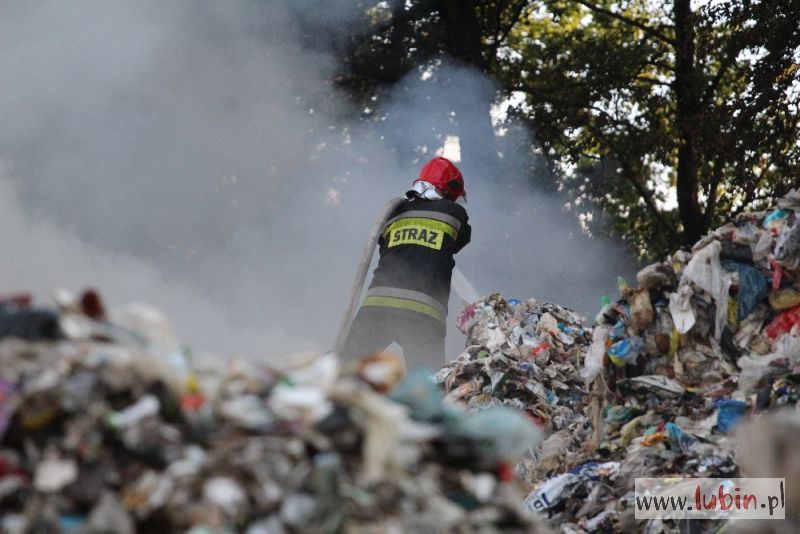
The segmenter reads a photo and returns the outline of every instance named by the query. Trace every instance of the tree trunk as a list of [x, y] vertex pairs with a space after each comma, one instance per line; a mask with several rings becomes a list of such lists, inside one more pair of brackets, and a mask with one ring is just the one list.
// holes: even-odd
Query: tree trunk
[[695, 125], [700, 118], [700, 89], [697, 83], [695, 56], [695, 24], [689, 0], [675, 0], [673, 9], [676, 38], [675, 52], [676, 56], [675, 87], [676, 95], [676, 124], [678, 132], [677, 195], [679, 213], [683, 228], [683, 240], [685, 245], [691, 245], [701, 238], [707, 230], [706, 219], [702, 211], [699, 200], [698, 155]]

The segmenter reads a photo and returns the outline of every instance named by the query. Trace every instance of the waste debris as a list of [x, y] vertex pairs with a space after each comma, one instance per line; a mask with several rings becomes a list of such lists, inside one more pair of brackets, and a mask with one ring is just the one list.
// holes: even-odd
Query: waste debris
[[5, 533], [42, 532], [288, 533], [295, 532], [551, 532], [550, 527], [523, 507], [524, 496], [510, 468], [520, 456], [539, 444], [542, 432], [529, 420], [507, 407], [474, 413], [444, 403], [442, 393], [424, 372], [402, 377], [402, 362], [392, 355], [378, 355], [346, 368], [331, 352], [282, 370], [259, 364], [233, 361], [215, 369], [194, 365], [189, 351], [177, 342], [163, 314], [140, 304], [108, 318], [96, 291], [92, 297], [73, 298], [62, 293], [51, 313], [58, 319], [56, 339], [11, 335], [0, 339], [0, 531]]
[[[518, 474], [523, 480], [535, 478], [535, 473], [546, 471], [564, 449], [563, 442], [585, 439], [588, 427], [584, 413], [589, 392], [579, 374], [580, 360], [591, 340], [590, 331], [584, 328], [581, 316], [567, 308], [530, 299], [525, 301], [507, 300], [496, 294], [479, 300], [466, 308], [458, 319], [458, 326], [467, 337], [467, 347], [464, 352], [434, 375], [435, 381], [443, 386], [449, 403], [461, 403], [473, 411], [495, 406], [506, 406], [524, 412], [545, 433], [552, 436], [544, 445], [545, 455], [529, 454], [518, 466]], [[554, 448], [552, 440], [560, 445]]]
[[[704, 237], [689, 250], [679, 250], [665, 260], [640, 269], [634, 286], [619, 278], [620, 298], [615, 302], [606, 297], [592, 325], [561, 306], [491, 295], [465, 308], [457, 324], [468, 337], [466, 350], [434, 376], [447, 392], [447, 400], [474, 409], [505, 404], [524, 411], [545, 431], [547, 438], [515, 467], [531, 490], [524, 503], [563, 532], [682, 532], [680, 524], [669, 520], [635, 521], [633, 481], [637, 477], [737, 477], [752, 460], [737, 457], [737, 446], [745, 439], [738, 428], [773, 420], [766, 412], [782, 408], [783, 427], [797, 428], [800, 423], [797, 401], [800, 384], [800, 192], [793, 190], [773, 208], [757, 213], [744, 213]], [[785, 449], [764, 443], [762, 464], [772, 468], [748, 473], [757, 477], [778, 476], [773, 466], [787, 464]], [[716, 532], [720, 522], [694, 523], [692, 532]], [[786, 511], [791, 521], [798, 521], [796, 509]], [[785, 432], [775, 427], [765, 435]]]
[[[60, 293], [53, 309], [35, 308], [24, 294], [0, 300], [0, 531], [245, 533], [336, 532], [719, 532], [721, 521], [635, 520], [634, 481], [636, 477], [797, 477], [799, 463], [794, 449], [800, 423], [800, 192], [793, 190], [767, 211], [740, 214], [693, 245], [639, 271], [635, 286], [619, 278], [619, 299], [604, 298], [593, 322], [558, 304], [490, 295], [468, 305], [456, 320], [467, 339], [465, 351], [434, 374], [406, 372], [399, 357], [380, 353], [346, 365], [330, 352], [283, 370], [250, 362], [229, 362], [223, 369], [197, 367], [158, 311], [142, 305], [109, 314], [95, 291], [76, 298]], [[786, 523], [733, 525], [731, 532], [793, 532], [800, 523], [797, 495], [787, 495]]]

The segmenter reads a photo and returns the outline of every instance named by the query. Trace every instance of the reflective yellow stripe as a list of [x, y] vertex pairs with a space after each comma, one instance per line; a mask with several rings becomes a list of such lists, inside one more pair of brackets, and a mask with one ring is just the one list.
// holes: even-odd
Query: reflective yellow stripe
[[411, 226], [420, 226], [432, 230], [445, 233], [455, 240], [457, 239], [457, 229], [451, 225], [438, 220], [426, 218], [412, 217], [402, 218], [397, 220], [385, 228], [383, 233], [384, 239], [391, 231]]
[[443, 317], [447, 316], [447, 306], [438, 301], [429, 295], [421, 292], [407, 289], [384, 286], [371, 287], [367, 292], [365, 296], [391, 297], [409, 300], [423, 303], [437, 310]]
[[458, 218], [441, 212], [424, 210], [412, 210], [403, 213], [389, 220], [386, 224], [390, 225], [396, 221], [405, 218], [418, 218], [438, 220], [451, 225], [457, 232], [460, 228], [461, 224]]
[[429, 316], [441, 322], [445, 322], [443, 315], [436, 309], [424, 303], [411, 300], [393, 297], [379, 296], [369, 296], [364, 299], [362, 306], [378, 306], [404, 309], [424, 314]]

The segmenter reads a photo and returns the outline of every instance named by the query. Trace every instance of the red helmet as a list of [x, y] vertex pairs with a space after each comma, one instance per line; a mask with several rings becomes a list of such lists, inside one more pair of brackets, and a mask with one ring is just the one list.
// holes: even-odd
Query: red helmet
[[422, 169], [418, 179], [432, 184], [441, 195], [455, 201], [462, 196], [466, 197], [466, 193], [464, 187], [464, 181], [461, 173], [457, 167], [449, 160], [443, 157], [436, 157], [429, 161]]

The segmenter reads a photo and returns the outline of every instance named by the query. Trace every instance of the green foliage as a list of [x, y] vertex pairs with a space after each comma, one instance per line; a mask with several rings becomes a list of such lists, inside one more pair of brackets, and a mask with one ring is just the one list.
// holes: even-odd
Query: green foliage
[[[613, 220], [613, 230], [623, 236], [641, 255], [659, 256], [682, 244], [692, 243], [703, 232], [744, 208], [758, 208], [761, 201], [786, 192], [798, 174], [798, 58], [800, 51], [800, 2], [717, 2], [682, 18], [678, 16], [679, 1], [558, 1], [532, 2], [529, 14], [513, 28], [506, 45], [516, 59], [499, 66], [495, 73], [510, 91], [520, 91], [526, 97], [515, 113], [535, 130], [537, 139], [560, 167], [565, 187], [576, 197], [600, 207]], [[681, 186], [686, 197], [696, 199], [697, 210], [680, 210]], [[678, 190], [678, 203], [666, 200]], [[697, 225], [693, 233], [683, 231], [691, 224]], [[680, 171], [691, 179], [681, 184]], [[691, 143], [692, 152], [680, 151]]]
[[624, 238], [641, 256], [657, 257], [696, 240], [703, 233], [744, 209], [755, 209], [797, 184], [800, 168], [800, 111], [800, 0], [719, 0], [698, 3], [687, 0], [395, 0], [358, 3], [365, 14], [365, 26], [353, 34], [342, 56], [344, 68], [337, 81], [357, 99], [368, 103], [412, 69], [434, 65], [444, 54], [481, 69], [502, 84], [497, 99], [517, 102], [510, 115], [531, 129], [539, 146], [527, 152], [548, 157], [550, 188], [566, 191], [575, 200], [570, 205], [594, 234], [604, 230], [599, 221], [611, 221], [611, 232]]

